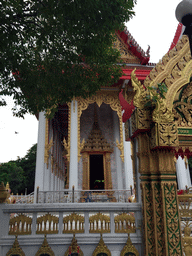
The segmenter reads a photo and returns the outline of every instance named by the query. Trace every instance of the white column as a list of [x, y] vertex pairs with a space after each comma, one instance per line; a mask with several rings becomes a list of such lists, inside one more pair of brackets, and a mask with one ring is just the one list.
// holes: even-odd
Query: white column
[[189, 167], [187, 163], [187, 167], [185, 161], [184, 159], [183, 159], [179, 156], [176, 163], [177, 180], [179, 189], [184, 189], [187, 187], [185, 186], [191, 187], [191, 180], [189, 172]]
[[40, 112], [39, 115], [39, 122], [38, 135], [37, 152], [36, 163], [35, 182], [35, 188], [34, 186], [35, 197], [36, 199], [36, 192], [37, 186], [39, 186], [39, 190], [42, 191], [48, 190], [49, 182], [49, 170], [47, 170], [47, 167], [45, 163], [44, 164], [44, 159], [45, 141], [45, 134], [46, 120], [45, 116], [43, 112]]
[[[123, 184], [122, 167], [122, 161], [120, 155], [120, 151], [117, 147], [117, 145], [114, 150], [116, 166], [117, 180], [117, 188], [119, 189], [123, 189]], [[113, 113], [113, 119], [114, 135], [114, 136], [115, 143], [117, 138], [120, 143], [119, 125], [119, 119], [116, 112], [114, 110]]]
[[76, 100], [73, 100], [71, 106], [71, 131], [70, 138], [71, 142], [70, 149], [70, 155], [69, 174], [69, 189], [72, 189], [73, 186], [75, 186], [75, 189], [78, 189], [78, 105]]
[[134, 187], [133, 186], [133, 170], [132, 166], [131, 151], [131, 142], [127, 141], [125, 141], [125, 135], [124, 124], [123, 126], [123, 131], [124, 147], [124, 160], [125, 176], [125, 189], [130, 189], [130, 186]]

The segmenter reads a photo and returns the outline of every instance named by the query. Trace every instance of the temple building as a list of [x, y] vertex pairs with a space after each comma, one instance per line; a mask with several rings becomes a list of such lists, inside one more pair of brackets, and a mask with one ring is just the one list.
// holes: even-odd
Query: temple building
[[[192, 62], [188, 38], [184, 33], [184, 27], [179, 23], [171, 48], [158, 64], [150, 64], [149, 48], [145, 53], [128, 31], [117, 32], [114, 46], [121, 52], [123, 74], [118, 83], [110, 87], [103, 87], [94, 95], [85, 99], [81, 98], [75, 98], [70, 102], [58, 106], [58, 110], [52, 119], [48, 119], [42, 111], [38, 116], [39, 125], [36, 170], [34, 194], [24, 197], [15, 204], [7, 204], [7, 190], [2, 184], [0, 188], [0, 255], [5, 256], [43, 256], [80, 255], [91, 256], [129, 256], [155, 255], [162, 256], [191, 255], [191, 197], [188, 188], [192, 186], [188, 159], [192, 156], [192, 130], [191, 126], [192, 114], [191, 104], [192, 100], [191, 80], [192, 74]], [[155, 104], [146, 105], [153, 95], [157, 96]], [[161, 98], [159, 91], [162, 85], [166, 85], [166, 90]]]

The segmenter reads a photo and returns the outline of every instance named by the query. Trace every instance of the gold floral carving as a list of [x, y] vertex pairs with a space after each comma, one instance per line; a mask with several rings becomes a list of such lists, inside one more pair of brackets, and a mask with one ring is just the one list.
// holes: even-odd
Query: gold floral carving
[[118, 147], [121, 153], [121, 158], [123, 162], [124, 160], [124, 151], [123, 136], [123, 132], [122, 115], [120, 102], [118, 97], [118, 93], [113, 91], [112, 92], [106, 91], [99, 91], [94, 95], [85, 99], [81, 98], [78, 98], [78, 159], [79, 161], [81, 156], [80, 154], [81, 150], [84, 146], [84, 142], [80, 142], [80, 118], [83, 110], [86, 110], [89, 105], [95, 102], [100, 107], [102, 103], [109, 104], [112, 110], [117, 112], [118, 117], [119, 117], [120, 137], [120, 142], [117, 143], [117, 147]]
[[82, 251], [79, 246], [78, 247], [77, 241], [75, 237], [75, 234], [73, 234], [73, 238], [71, 244], [67, 250], [64, 255], [67, 256], [69, 255], [69, 252], [74, 253], [78, 253], [79, 256], [83, 256], [84, 255]]
[[99, 213], [96, 214], [91, 216], [89, 219], [90, 227], [89, 233], [110, 233], [110, 217], [108, 215], [104, 214], [103, 214], [99, 212]]
[[19, 214], [19, 215], [11, 219], [10, 218], [9, 225], [9, 235], [27, 235], [31, 234], [32, 218], [29, 217], [23, 214]]
[[54, 252], [53, 251], [49, 245], [47, 241], [46, 235], [44, 235], [44, 240], [41, 246], [35, 255], [36, 256], [40, 256], [46, 254], [48, 254], [50, 256], [55, 256]]
[[178, 126], [183, 127], [191, 127], [192, 125], [192, 107], [191, 103], [192, 99], [192, 83], [190, 83], [183, 87], [178, 96], [175, 100], [173, 104], [173, 110], [176, 121]]
[[68, 107], [68, 111], [69, 109], [68, 114], [68, 141], [66, 141], [65, 137], [63, 140], [63, 144], [65, 149], [67, 153], [66, 155], [68, 163], [69, 161], [70, 163], [70, 149], [71, 133], [71, 103], [67, 103]]
[[177, 191], [177, 185], [175, 180], [175, 182], [171, 181], [173, 182], [162, 182], [162, 187], [163, 195], [162, 195], [165, 199], [163, 203], [164, 211], [164, 216], [165, 222], [164, 226], [166, 231], [166, 246], [167, 256], [169, 251], [169, 255], [182, 255], [181, 233], [180, 228], [179, 214], [178, 210]]
[[130, 255], [139, 256], [139, 252], [138, 251], [134, 246], [131, 241], [130, 236], [130, 234], [128, 234], [128, 238], [126, 244], [122, 250], [120, 256], [124, 256], [125, 254], [129, 255], [129, 253], [133, 253]]
[[12, 246], [12, 248], [9, 248], [11, 249], [7, 252], [6, 256], [18, 255], [19, 256], [25, 256], [25, 254], [21, 248], [18, 241], [17, 236], [16, 234], [15, 240]]
[[49, 137], [48, 139], [49, 133], [49, 120], [50, 119], [46, 118], [45, 129], [45, 144], [44, 159], [44, 163], [46, 163], [47, 164], [47, 168], [48, 168], [48, 163], [50, 154], [50, 150], [53, 145], [53, 141], [52, 137], [49, 143]]
[[115, 233], [134, 233], [136, 232], [135, 223], [135, 217], [131, 214], [123, 213], [118, 215], [114, 217], [115, 225]]
[[84, 233], [84, 217], [75, 213], [73, 213], [63, 218], [63, 222], [64, 226], [63, 233]]
[[163, 147], [167, 146], [172, 147], [176, 147], [179, 145], [178, 138], [177, 126], [176, 124], [171, 122], [172, 123], [155, 123], [154, 127], [151, 130], [151, 148], [154, 148], [159, 146]]
[[57, 234], [58, 232], [58, 224], [59, 220], [58, 217], [52, 215], [48, 213], [48, 214], [42, 216], [37, 218], [37, 227], [36, 234]]
[[110, 251], [105, 244], [102, 237], [102, 233], [101, 236], [99, 243], [93, 253], [92, 256], [96, 256], [100, 254], [101, 253], [108, 255], [106, 256], [111, 256], [111, 252]]

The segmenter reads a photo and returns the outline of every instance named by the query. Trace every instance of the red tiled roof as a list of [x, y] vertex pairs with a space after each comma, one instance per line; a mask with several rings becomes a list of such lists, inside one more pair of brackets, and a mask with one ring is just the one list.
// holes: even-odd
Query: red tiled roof
[[179, 23], [177, 29], [172, 43], [171, 44], [169, 51], [173, 49], [176, 45], [179, 40], [183, 34], [185, 27], [182, 23]]
[[145, 65], [148, 64], [150, 57], [149, 52], [149, 48], [146, 53], [139, 45], [128, 30], [126, 28], [125, 30], [121, 32], [119, 30], [118, 33], [124, 42], [128, 47], [129, 50], [136, 56], [140, 59], [141, 63], [141, 65]]

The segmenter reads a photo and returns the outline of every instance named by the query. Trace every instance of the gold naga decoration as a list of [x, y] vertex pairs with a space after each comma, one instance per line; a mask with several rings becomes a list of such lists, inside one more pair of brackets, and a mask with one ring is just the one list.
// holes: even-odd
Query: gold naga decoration
[[53, 141], [52, 137], [49, 143], [49, 137], [48, 139], [49, 133], [49, 120], [50, 119], [46, 118], [45, 129], [45, 143], [44, 158], [44, 163], [48, 164], [47, 165], [47, 170], [48, 168], [50, 153], [50, 151], [53, 145]]
[[32, 222], [32, 218], [27, 216], [23, 214], [19, 214], [19, 215], [10, 219], [9, 224], [9, 235], [30, 235], [31, 233]]
[[108, 215], [104, 214], [103, 214], [99, 212], [99, 213], [96, 214], [91, 216], [89, 219], [90, 227], [89, 233], [110, 233], [110, 217]]
[[121, 141], [116, 140], [117, 147], [118, 147], [121, 153], [120, 157], [124, 163], [124, 151], [123, 136], [123, 132], [122, 115], [120, 102], [118, 96], [118, 92], [116, 91], [109, 91], [105, 90], [107, 91], [100, 91], [98, 92], [94, 95], [85, 99], [79, 97], [78, 99], [77, 97], [78, 103], [78, 160], [80, 160], [81, 156], [81, 154], [80, 153], [84, 146], [85, 142], [85, 141], [80, 142], [80, 118], [83, 110], [86, 110], [89, 105], [96, 102], [96, 104], [100, 107], [102, 103], [109, 104], [112, 110], [117, 112], [117, 113], [119, 120], [120, 140]]
[[[68, 112], [68, 141], [66, 141], [65, 137], [63, 140], [63, 145], [67, 153], [66, 155], [68, 163], [69, 161], [70, 163], [70, 149], [71, 133], [71, 103], [67, 103], [69, 111]], [[73, 98], [74, 103], [75, 102], [75, 98]]]
[[122, 250], [120, 256], [131, 255], [135, 256], [139, 256], [139, 252], [138, 251], [134, 246], [131, 241], [129, 232], [128, 234], [128, 238], [126, 244]]
[[46, 234], [44, 236], [44, 240], [41, 246], [35, 255], [36, 256], [40, 256], [46, 254], [50, 256], [55, 256], [54, 252], [53, 251], [49, 245], [47, 241]]
[[92, 256], [96, 256], [102, 254], [104, 254], [106, 256], [111, 256], [111, 253], [107, 246], [105, 244], [103, 240], [102, 233], [100, 235], [100, 240], [97, 246], [92, 255]]
[[7, 252], [6, 256], [10, 256], [14, 255], [21, 256], [25, 256], [25, 254], [21, 248], [18, 241], [17, 236], [16, 234], [15, 239], [15, 240], [12, 246], [8, 252]]
[[75, 233], [74, 232], [73, 237], [71, 244], [67, 250], [64, 255], [65, 256], [72, 255], [70, 254], [75, 253], [79, 255], [79, 256], [83, 256], [84, 255], [82, 251], [77, 243], [77, 241], [75, 237]]

